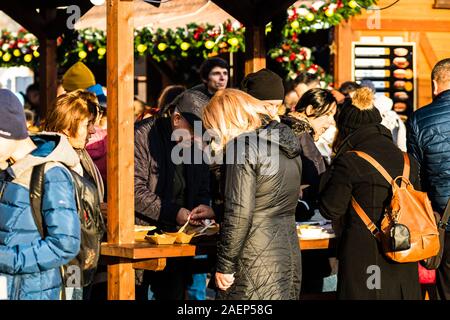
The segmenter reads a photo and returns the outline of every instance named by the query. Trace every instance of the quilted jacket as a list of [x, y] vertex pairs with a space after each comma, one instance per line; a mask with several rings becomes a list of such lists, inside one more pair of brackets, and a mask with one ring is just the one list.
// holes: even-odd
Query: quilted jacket
[[[68, 170], [57, 162], [63, 163], [70, 167], [75, 167], [79, 162], [78, 157], [65, 137], [57, 134], [44, 134], [32, 137], [33, 141], [38, 147], [35, 151], [18, 161], [0, 174], [0, 276], [6, 277], [8, 299], [15, 300], [55, 300], [60, 298], [61, 278], [59, 267], [73, 259], [78, 253], [80, 245], [80, 227], [75, 200], [75, 192], [71, 176]], [[38, 231], [32, 215], [29, 197], [29, 185], [33, 166], [40, 164], [49, 161], [46, 166], [44, 190], [42, 201], [43, 221], [46, 228], [46, 236], [43, 240]]]
[[[408, 152], [412, 154], [420, 163], [422, 189], [428, 192], [429, 197], [435, 210], [442, 214], [450, 196], [450, 89], [439, 94], [432, 103], [415, 111], [408, 121], [407, 126], [407, 142]], [[450, 226], [449, 224], [446, 231], [450, 231]]]
[[[273, 120], [265, 130], [257, 130], [258, 143], [253, 139], [248, 139], [244, 148], [239, 148], [239, 140], [234, 164], [230, 164], [227, 157], [225, 196], [225, 209], [218, 248], [217, 271], [226, 274], [236, 273], [234, 284], [226, 291], [219, 291], [218, 299], [249, 300], [294, 300], [299, 298], [301, 279], [301, 258], [295, 220], [295, 210], [298, 199], [302, 167], [299, 141], [291, 129]], [[263, 150], [265, 144], [273, 156], [268, 156]], [[274, 129], [279, 131], [279, 138], [275, 138]], [[241, 161], [235, 162], [243, 154]], [[230, 150], [227, 146], [227, 156]]]

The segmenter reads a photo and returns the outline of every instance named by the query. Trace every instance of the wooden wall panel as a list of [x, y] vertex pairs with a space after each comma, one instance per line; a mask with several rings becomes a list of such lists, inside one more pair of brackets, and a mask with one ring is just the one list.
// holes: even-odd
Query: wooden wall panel
[[[450, 11], [445, 9], [434, 9], [433, 6], [435, 2], [434, 0], [402, 0], [393, 6], [385, 10], [381, 10], [382, 20], [388, 17], [394, 19], [423, 19], [448, 20], [450, 13]], [[378, 7], [384, 7], [396, 1], [393, 0], [378, 0]], [[364, 18], [371, 14], [370, 13], [363, 13], [360, 17]]]
[[[336, 79], [336, 86], [351, 78], [351, 52], [347, 49], [352, 41], [359, 41], [361, 36], [377, 36], [381, 37], [392, 36], [402, 36], [406, 42], [416, 42], [417, 46], [416, 59], [417, 66], [418, 108], [431, 102], [431, 71], [435, 63], [442, 59], [450, 57], [450, 10], [432, 8], [435, 0], [409, 0], [399, 2], [391, 8], [381, 11], [381, 28], [376, 30], [368, 30], [367, 21], [371, 13], [366, 12], [347, 23], [343, 23], [336, 28], [336, 42], [338, 46], [337, 62], [335, 75]], [[380, 0], [378, 4], [382, 7], [393, 2], [393, 0]], [[338, 40], [341, 34], [341, 41]]]

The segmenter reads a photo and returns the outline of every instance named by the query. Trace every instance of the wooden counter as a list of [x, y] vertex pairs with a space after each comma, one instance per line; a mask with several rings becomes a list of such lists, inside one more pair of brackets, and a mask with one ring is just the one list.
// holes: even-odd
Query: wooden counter
[[[144, 240], [136, 242], [132, 244], [116, 244], [102, 243], [101, 252], [103, 262], [110, 266], [125, 264], [130, 265], [130, 272], [134, 273], [135, 269], [158, 271], [164, 270], [168, 258], [183, 257], [193, 257], [197, 255], [209, 254], [208, 261], [199, 260], [201, 267], [202, 273], [207, 272], [215, 262], [215, 257], [217, 238], [213, 236], [200, 240], [196, 243], [188, 244], [155, 245]], [[327, 249], [335, 246], [335, 238], [330, 239], [299, 239], [299, 243], [301, 250], [318, 250]], [[134, 297], [134, 282], [129, 282], [126, 286], [126, 290], [130, 292], [130, 297]], [[118, 294], [115, 290], [114, 285], [107, 290], [112, 290], [109, 295], [114, 297]]]

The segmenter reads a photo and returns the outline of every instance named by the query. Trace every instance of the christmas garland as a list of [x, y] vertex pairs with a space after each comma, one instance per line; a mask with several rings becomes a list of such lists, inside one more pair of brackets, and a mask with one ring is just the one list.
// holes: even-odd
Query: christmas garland
[[321, 67], [313, 63], [311, 56], [311, 49], [301, 46], [298, 39], [300, 33], [308, 32], [312, 32], [322, 28], [329, 28], [338, 24], [344, 19], [346, 20], [350, 17], [361, 13], [361, 8], [367, 8], [376, 3], [375, 0], [330, 0], [326, 1], [306, 1], [289, 8], [287, 22], [282, 29], [283, 39], [279, 47], [273, 48], [268, 51], [268, 55], [277, 62], [281, 64], [282, 69], [285, 70], [288, 79], [293, 79], [301, 72], [318, 73], [324, 87], [331, 84], [332, 80], [332, 76], [327, 74]]
[[[136, 30], [134, 40], [135, 56], [149, 55], [157, 62], [190, 57], [201, 57], [206, 58], [226, 52], [232, 52], [245, 51], [245, 28], [239, 23], [232, 23], [228, 21], [220, 25], [214, 26], [209, 24], [203, 25], [192, 23], [183, 28], [164, 30], [160, 29], [154, 30], [147, 28]], [[106, 54], [106, 34], [103, 30], [86, 29], [73, 33], [69, 33], [57, 38], [58, 62], [60, 66], [70, 65], [78, 60], [95, 64], [104, 59]], [[39, 54], [38, 50], [39, 46], [37, 39], [26, 30], [22, 29], [15, 33], [2, 30], [0, 40], [0, 67], [26, 66], [34, 69], [37, 65]]]
[[[205, 58], [228, 52], [245, 52], [245, 29], [240, 23], [228, 21], [217, 26], [192, 23], [183, 28], [172, 29], [167, 30], [146, 28], [135, 30], [134, 45], [136, 56], [150, 55], [157, 62], [171, 60], [178, 60], [191, 57]], [[360, 13], [362, 7], [369, 7], [377, 2], [374, 0], [330, 0], [326, 1], [306, 1], [288, 9], [288, 15], [286, 23], [282, 30], [283, 39], [279, 47], [269, 50], [268, 55], [282, 66], [289, 79], [302, 72], [318, 73], [325, 83], [331, 82], [331, 76], [327, 75], [322, 68], [312, 62], [311, 49], [299, 45], [298, 37], [299, 33], [314, 31], [320, 28], [327, 28], [338, 24], [343, 20]], [[57, 39], [57, 59], [60, 66], [68, 66], [79, 60], [92, 64], [105, 63], [106, 47], [106, 32], [99, 30], [86, 29], [69, 33]], [[0, 67], [26, 66], [36, 70], [39, 56], [37, 39], [26, 30], [22, 29], [15, 33], [2, 30], [0, 38]]]
[[17, 32], [10, 32], [6, 30], [2, 30], [0, 34], [0, 67], [23, 66], [27, 66], [33, 69], [37, 68], [37, 64], [39, 55], [38, 49], [39, 45], [37, 39], [30, 33], [28, 33], [25, 29], [21, 29]]
[[159, 29], [155, 31], [147, 27], [135, 32], [135, 49], [138, 55], [149, 55], [158, 62], [173, 59], [180, 57], [185, 58], [189, 56], [201, 57], [206, 58], [214, 56], [220, 53], [245, 51], [245, 39], [244, 35], [245, 29], [240, 23], [228, 21], [220, 25], [216, 26], [208, 24], [204, 25], [200, 25], [193, 23], [189, 24], [184, 28], [178, 28], [175, 30], [165, 30]]
[[331, 0], [321, 1], [305, 1], [288, 9], [288, 17], [287, 22], [284, 28], [284, 36], [294, 33], [314, 31], [318, 29], [325, 29], [337, 25], [343, 21], [341, 20], [347, 20], [351, 17], [361, 13], [362, 8], [369, 8], [372, 6], [376, 5], [377, 0]]

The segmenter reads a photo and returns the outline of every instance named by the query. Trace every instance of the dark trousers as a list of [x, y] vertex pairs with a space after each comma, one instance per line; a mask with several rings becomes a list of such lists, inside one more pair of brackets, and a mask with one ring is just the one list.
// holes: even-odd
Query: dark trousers
[[450, 301], [450, 232], [446, 232], [445, 237], [445, 242], [442, 260], [436, 274], [436, 283], [438, 294], [439, 299]]
[[187, 258], [168, 258], [165, 269], [161, 271], [144, 271], [142, 284], [136, 286], [136, 300], [148, 300], [148, 289], [150, 284], [151, 289], [153, 292], [155, 300], [185, 300], [185, 291], [188, 284], [189, 284]]

